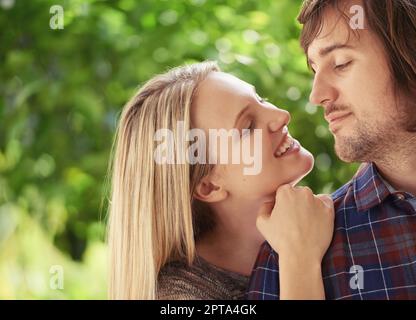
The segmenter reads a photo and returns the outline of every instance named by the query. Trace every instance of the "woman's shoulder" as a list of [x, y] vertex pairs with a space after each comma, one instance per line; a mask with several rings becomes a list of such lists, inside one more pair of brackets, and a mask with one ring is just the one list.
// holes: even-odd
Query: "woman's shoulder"
[[200, 257], [197, 257], [192, 265], [188, 265], [185, 261], [172, 261], [165, 265], [161, 270], [158, 277], [158, 299], [165, 300], [199, 300], [222, 299], [226, 300], [233, 299], [243, 299], [249, 282], [249, 277], [234, 273], [217, 267], [209, 263]]

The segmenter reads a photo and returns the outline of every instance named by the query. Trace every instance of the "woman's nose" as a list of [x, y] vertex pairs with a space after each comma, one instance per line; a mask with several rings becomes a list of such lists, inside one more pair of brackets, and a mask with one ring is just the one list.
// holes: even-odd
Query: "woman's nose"
[[291, 117], [289, 112], [288, 111], [276, 108], [277, 109], [273, 111], [274, 113], [273, 117], [270, 121], [268, 125], [271, 132], [274, 132], [281, 131], [283, 127], [287, 126], [290, 121]]

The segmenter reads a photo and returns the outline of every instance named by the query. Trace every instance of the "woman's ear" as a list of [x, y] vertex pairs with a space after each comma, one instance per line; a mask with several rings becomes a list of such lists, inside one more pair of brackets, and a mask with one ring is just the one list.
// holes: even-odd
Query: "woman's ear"
[[194, 193], [194, 197], [199, 200], [204, 202], [211, 203], [218, 202], [224, 200], [228, 197], [228, 192], [220, 184], [215, 182], [208, 176], [202, 179], [197, 185]]

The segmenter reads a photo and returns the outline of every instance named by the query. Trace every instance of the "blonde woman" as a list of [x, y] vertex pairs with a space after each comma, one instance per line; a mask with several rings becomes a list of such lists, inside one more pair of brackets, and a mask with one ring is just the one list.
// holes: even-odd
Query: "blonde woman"
[[[229, 74], [223, 73], [214, 62], [206, 62], [176, 68], [147, 82], [124, 107], [119, 122], [113, 149], [108, 239], [110, 264], [109, 297], [113, 299], [243, 299], [251, 271], [261, 244], [266, 238], [279, 254], [281, 269], [281, 298], [324, 298], [320, 264], [332, 237], [333, 213], [331, 200], [314, 196], [309, 189], [294, 187], [313, 167], [313, 157], [290, 136], [287, 127], [290, 120], [289, 113], [274, 106], [259, 97], [251, 85]], [[219, 162], [220, 152], [207, 140], [206, 150], [198, 149], [195, 154], [201, 158], [205, 152], [210, 161], [202, 162], [184, 161], [181, 152], [191, 146], [194, 141], [178, 141], [182, 135], [179, 124], [187, 131], [196, 129], [208, 136], [211, 129], [237, 130], [239, 136], [231, 136], [229, 148], [240, 142], [253, 148], [260, 143], [259, 170], [254, 174], [247, 174], [247, 163], [235, 161], [227, 163]], [[155, 156], [160, 144], [160, 130], [169, 130], [175, 138], [165, 151], [175, 155], [173, 163], [156, 161]], [[258, 131], [262, 133], [259, 141]]]

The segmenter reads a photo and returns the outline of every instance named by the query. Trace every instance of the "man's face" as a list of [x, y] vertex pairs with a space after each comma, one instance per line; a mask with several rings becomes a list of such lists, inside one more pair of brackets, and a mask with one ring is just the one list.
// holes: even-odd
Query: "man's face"
[[[371, 33], [368, 29], [358, 30], [358, 38], [352, 31], [349, 26], [336, 10], [327, 7], [324, 17], [324, 24], [322, 30], [310, 45], [307, 53], [310, 64], [315, 74], [313, 87], [310, 97], [312, 103], [323, 106], [325, 111], [325, 117], [329, 124], [329, 128], [335, 139], [335, 149], [338, 156], [343, 160], [348, 162], [385, 160], [386, 154], [395, 152], [400, 143], [401, 135], [404, 131], [396, 104], [389, 68], [382, 46], [377, 37]], [[346, 9], [349, 13], [349, 4]]]

